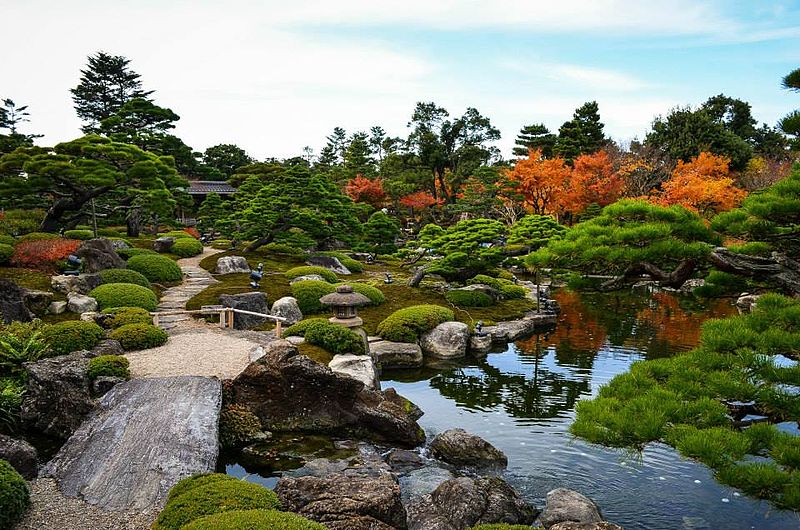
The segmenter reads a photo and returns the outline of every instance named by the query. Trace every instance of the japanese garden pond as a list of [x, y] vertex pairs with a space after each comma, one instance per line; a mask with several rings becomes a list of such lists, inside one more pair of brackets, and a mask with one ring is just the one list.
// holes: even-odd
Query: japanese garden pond
[[[555, 293], [563, 311], [555, 329], [499, 349], [482, 359], [466, 359], [463, 363], [413, 370], [383, 372], [382, 388], [392, 387], [425, 410], [419, 422], [430, 436], [456, 426], [483, 437], [507, 454], [509, 463], [505, 478], [527, 498], [541, 508], [547, 491], [556, 487], [574, 488], [598, 502], [606, 518], [628, 529], [775, 529], [800, 528], [800, 517], [792, 512], [779, 510], [767, 502], [746, 497], [735, 490], [716, 482], [708, 466], [683, 458], [668, 445], [649, 444], [642, 453], [621, 451], [585, 442], [569, 434], [577, 401], [595, 396], [600, 386], [638, 360], [669, 356], [692, 348], [697, 343], [702, 322], [709, 318], [723, 317], [737, 312], [728, 299], [704, 305], [665, 293], [615, 294], [579, 294], [565, 290]], [[272, 486], [279, 471], [254, 471], [247, 462], [225, 461], [227, 472]], [[314, 441], [314, 454], [327, 456], [323, 442]], [[797, 425], [788, 423], [779, 427], [798, 434]]]

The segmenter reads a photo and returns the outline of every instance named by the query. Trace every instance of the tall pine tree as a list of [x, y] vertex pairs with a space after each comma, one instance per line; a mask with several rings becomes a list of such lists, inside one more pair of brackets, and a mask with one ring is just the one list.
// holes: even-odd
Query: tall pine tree
[[530, 149], [540, 149], [543, 157], [547, 158], [551, 158], [553, 154], [553, 149], [557, 140], [557, 136], [551, 132], [544, 124], [535, 124], [522, 127], [515, 141], [515, 146], [512, 152], [514, 156], [527, 157]]
[[604, 125], [600, 120], [598, 105], [594, 100], [584, 104], [575, 111], [572, 120], [565, 122], [559, 130], [559, 135], [554, 147], [554, 152], [565, 159], [569, 163], [582, 154], [591, 154], [603, 148], [607, 142], [603, 131]]

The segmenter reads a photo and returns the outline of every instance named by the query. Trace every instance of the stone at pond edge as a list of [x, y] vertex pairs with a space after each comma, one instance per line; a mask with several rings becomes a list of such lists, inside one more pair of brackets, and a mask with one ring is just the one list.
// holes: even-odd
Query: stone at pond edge
[[0, 279], [0, 319], [4, 323], [9, 323], [13, 321], [21, 321], [26, 322], [31, 320], [34, 316], [27, 307], [24, 300], [25, 290], [9, 280]]
[[465, 356], [469, 337], [469, 328], [465, 323], [452, 321], [440, 324], [430, 331], [423, 334], [420, 339], [420, 344], [424, 353], [436, 358], [443, 359], [447, 359], [460, 358]]
[[67, 308], [67, 301], [52, 301], [48, 308], [48, 313], [55, 315], [63, 314]]
[[351, 377], [363, 383], [366, 388], [373, 389], [380, 389], [380, 382], [375, 364], [372, 357], [368, 355], [338, 354], [333, 357], [328, 366], [331, 370], [336, 373]]
[[321, 255], [323, 256], [312, 256], [307, 259], [306, 263], [309, 265], [322, 267], [342, 275], [350, 275], [351, 271], [339, 261], [337, 257]]
[[498, 291], [490, 286], [485, 284], [473, 284], [453, 290], [467, 291], [472, 292], [479, 292], [484, 294], [490, 297], [494, 301], [500, 300], [500, 295]]
[[52, 292], [35, 290], [25, 289], [24, 296], [24, 302], [29, 310], [38, 316], [42, 316], [46, 314], [54, 296]]
[[415, 343], [402, 343], [381, 340], [369, 343], [370, 353], [381, 367], [385, 369], [390, 368], [411, 368], [423, 366], [423, 355], [421, 347]]
[[[220, 296], [220, 302], [223, 306], [243, 310], [265, 314], [269, 313], [266, 294], [262, 292], [250, 292], [232, 295], [224, 294]], [[234, 315], [234, 329], [250, 329], [267, 321], [268, 318], [257, 316], [238, 313]]]
[[547, 528], [558, 523], [566, 522], [587, 523], [598, 523], [603, 521], [599, 508], [592, 500], [576, 491], [565, 488], [558, 488], [547, 492], [546, 506], [538, 521]]
[[96, 345], [92, 350], [83, 352], [86, 357], [97, 357], [103, 355], [124, 355], [125, 353], [119, 341], [109, 339], [105, 339]]
[[37, 451], [31, 444], [24, 440], [14, 438], [0, 433], [0, 458], [9, 462], [14, 469], [26, 480], [30, 480], [36, 477], [38, 469], [37, 456]]
[[246, 273], [250, 273], [251, 270], [246, 259], [241, 256], [225, 256], [218, 259], [216, 265], [214, 272], [218, 274]]
[[538, 512], [535, 508], [527, 503], [503, 480], [497, 477], [483, 477], [475, 478], [461, 477], [445, 481], [430, 494], [419, 497], [411, 501], [407, 507], [408, 530], [460, 530], [482, 524], [505, 523], [527, 525], [532, 524]]
[[87, 273], [95, 273], [107, 269], [126, 269], [126, 262], [116, 252], [110, 240], [103, 238], [98, 238], [82, 242], [78, 249], [75, 251], [75, 255], [82, 259], [82, 270]]
[[97, 301], [93, 298], [82, 294], [70, 293], [67, 297], [67, 307], [70, 312], [77, 313], [95, 312], [98, 308]]
[[689, 279], [684, 282], [679, 289], [679, 292], [684, 295], [692, 295], [694, 290], [705, 285], [705, 280], [701, 278], [692, 278], [694, 279]]
[[484, 355], [491, 349], [492, 343], [492, 336], [488, 334], [481, 335], [471, 334], [469, 342], [469, 352], [475, 355]]
[[100, 275], [96, 273], [91, 274], [69, 275], [59, 275], [51, 277], [51, 288], [54, 290], [63, 294], [75, 293], [80, 294], [87, 294], [100, 285], [102, 281]]
[[502, 321], [493, 326], [484, 327], [484, 331], [492, 337], [493, 342], [503, 343], [512, 342], [531, 335], [541, 328], [554, 325], [557, 321], [557, 315], [554, 313], [530, 313], [523, 318], [518, 320], [508, 321]]
[[169, 236], [164, 236], [156, 239], [153, 243], [153, 250], [159, 253], [168, 253], [172, 248], [176, 242], [176, 238]]
[[437, 435], [432, 441], [430, 445], [431, 452], [433, 456], [448, 463], [458, 466], [479, 467], [506, 467], [508, 461], [506, 455], [481, 437], [469, 433], [462, 429], [457, 428], [445, 431]]
[[290, 296], [287, 296], [277, 299], [273, 304], [270, 312], [273, 316], [282, 317], [286, 319], [283, 323], [284, 326], [290, 326], [302, 320], [303, 319], [303, 315], [295, 298]]
[[573, 522], [568, 522], [558, 523], [550, 527], [548, 530], [623, 530], [623, 528], [613, 523], [605, 522], [581, 523]]

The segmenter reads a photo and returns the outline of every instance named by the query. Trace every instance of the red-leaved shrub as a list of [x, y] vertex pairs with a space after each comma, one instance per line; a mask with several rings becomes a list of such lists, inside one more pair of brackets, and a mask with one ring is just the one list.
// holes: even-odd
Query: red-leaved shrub
[[201, 237], [200, 233], [196, 228], [192, 227], [187, 227], [182, 230], [187, 233], [196, 239], [198, 239]]
[[66, 259], [69, 255], [75, 252], [82, 241], [65, 239], [55, 239], [53, 240], [35, 240], [22, 242], [16, 245], [10, 263], [14, 267], [30, 268], [47, 270], [55, 268], [56, 262]]

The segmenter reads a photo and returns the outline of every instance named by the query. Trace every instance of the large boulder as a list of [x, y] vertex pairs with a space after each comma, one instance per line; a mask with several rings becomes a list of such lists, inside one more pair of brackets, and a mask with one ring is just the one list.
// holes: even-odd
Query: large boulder
[[440, 324], [430, 331], [423, 334], [420, 339], [420, 344], [424, 353], [433, 357], [441, 359], [449, 359], [460, 358], [465, 356], [470, 333], [467, 325], [461, 322], [450, 321]]
[[[220, 302], [223, 306], [253, 312], [265, 314], [269, 314], [269, 309], [266, 294], [262, 292], [251, 292], [231, 295], [224, 294], [220, 296]], [[234, 315], [234, 329], [250, 329], [267, 321], [266, 317], [257, 316], [238, 313]]]
[[283, 323], [283, 325], [290, 326], [300, 321], [304, 318], [297, 301], [294, 297], [288, 296], [280, 298], [274, 302], [270, 311], [270, 314], [277, 317], [282, 317], [286, 319]]
[[25, 304], [31, 312], [38, 316], [42, 316], [46, 314], [54, 296], [53, 292], [36, 290], [25, 289], [23, 297]]
[[490, 286], [485, 284], [473, 284], [453, 290], [457, 290], [473, 292], [479, 292], [488, 296], [493, 300], [496, 301], [500, 299], [500, 294], [497, 290]]
[[553, 326], [557, 321], [558, 316], [554, 313], [544, 313], [538, 314], [535, 313], [526, 315], [523, 319], [508, 321], [502, 321], [493, 326], [488, 326], [483, 330], [492, 337], [493, 342], [513, 342], [520, 339], [525, 338], [535, 333], [537, 330]]
[[74, 293], [70, 293], [67, 297], [67, 307], [70, 312], [79, 313], [93, 312], [98, 309], [98, 305], [96, 299], [85, 295]]
[[30, 480], [36, 477], [38, 469], [37, 458], [37, 451], [31, 444], [24, 440], [20, 439], [16, 439], [0, 433], [0, 459], [5, 460], [10, 463], [23, 478]]
[[124, 355], [125, 352], [119, 341], [111, 339], [106, 339], [99, 342], [92, 350], [85, 352], [86, 356], [91, 358], [103, 355]]
[[92, 409], [94, 405], [91, 395], [91, 386], [87, 371], [89, 361], [81, 351], [67, 355], [59, 356], [32, 363], [25, 364], [28, 374], [27, 385], [21, 408], [21, 417], [26, 426], [36, 431], [61, 439], [66, 439], [79, 427], [84, 418]]
[[162, 236], [153, 241], [153, 250], [159, 253], [167, 253], [171, 250], [174, 245], [176, 241], [176, 237], [166, 236]]
[[469, 352], [474, 355], [478, 356], [485, 355], [491, 349], [493, 341], [491, 335], [487, 334], [471, 334], [469, 341]]
[[299, 276], [290, 280], [290, 285], [301, 281], [311, 280], [316, 281], [326, 281], [321, 275], [315, 274], [305, 275]]
[[598, 507], [592, 500], [576, 491], [565, 488], [558, 488], [547, 492], [546, 506], [538, 521], [547, 529], [557, 524], [567, 522], [587, 524], [604, 522]]
[[320, 255], [318, 256], [312, 256], [307, 259], [306, 263], [309, 265], [322, 267], [342, 275], [350, 275], [351, 271], [344, 265], [343, 265], [339, 259], [333, 256]]
[[243, 256], [225, 256], [218, 259], [216, 265], [214, 273], [219, 274], [248, 273], [252, 272], [247, 261]]
[[369, 343], [370, 353], [382, 369], [395, 368], [411, 368], [423, 366], [423, 355], [421, 347], [415, 343], [403, 343], [381, 340]]
[[538, 512], [535, 508], [527, 503], [503, 480], [497, 477], [482, 477], [476, 478], [460, 477], [443, 482], [432, 493], [414, 499], [407, 505], [408, 523], [408, 530], [463, 530], [477, 525], [500, 523], [527, 525], [532, 524]]
[[67, 307], [67, 301], [52, 301], [48, 307], [48, 313], [50, 314], [57, 315], [62, 314], [66, 311]]
[[368, 355], [338, 354], [333, 357], [328, 366], [333, 372], [351, 377], [363, 383], [366, 388], [373, 389], [380, 389], [380, 381], [376, 367], [373, 358]]
[[105, 238], [98, 238], [82, 242], [74, 254], [81, 258], [83, 271], [87, 273], [95, 273], [107, 269], [122, 269], [126, 268], [126, 262], [117, 253], [111, 241]]
[[418, 416], [414, 406], [391, 389], [379, 391], [366, 388], [362, 382], [351, 377], [335, 373], [329, 368], [299, 354], [295, 346], [284, 340], [275, 340], [265, 346], [263, 355], [248, 366], [231, 384], [231, 402], [246, 405], [261, 419], [264, 429], [271, 431], [308, 431], [371, 437], [405, 446], [415, 446], [425, 441], [424, 432], [416, 422]]
[[504, 453], [479, 436], [471, 434], [460, 428], [445, 431], [437, 435], [432, 441], [430, 445], [431, 452], [433, 456], [448, 463], [458, 466], [477, 467], [496, 467], [505, 468], [508, 461]]
[[87, 294], [92, 290], [100, 285], [102, 280], [99, 274], [93, 273], [91, 274], [69, 275], [59, 275], [51, 277], [51, 288], [63, 294], [75, 293], [80, 294]]
[[25, 289], [20, 287], [10, 280], [0, 279], [0, 319], [4, 323], [9, 323], [13, 321], [21, 321], [26, 322], [31, 320], [34, 316], [25, 304]]

